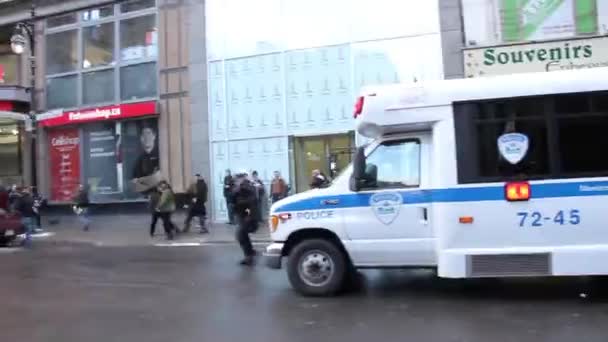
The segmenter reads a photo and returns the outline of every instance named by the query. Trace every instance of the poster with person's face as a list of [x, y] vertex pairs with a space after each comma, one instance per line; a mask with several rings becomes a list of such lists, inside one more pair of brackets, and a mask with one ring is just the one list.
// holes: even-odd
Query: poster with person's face
[[148, 119], [123, 122], [122, 147], [124, 179], [130, 183], [135, 185], [132, 189], [135, 193], [144, 192], [150, 187], [154, 186], [160, 175], [160, 164], [158, 140], [158, 123], [157, 119]]

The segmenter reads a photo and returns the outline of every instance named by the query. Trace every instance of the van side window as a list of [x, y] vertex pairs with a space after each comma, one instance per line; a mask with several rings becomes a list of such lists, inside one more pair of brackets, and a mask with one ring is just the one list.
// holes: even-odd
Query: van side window
[[[454, 103], [454, 116], [458, 170], [458, 179], [460, 183], [542, 179], [608, 176], [608, 158], [603, 157], [602, 152], [608, 148], [608, 91], [551, 95]], [[498, 151], [497, 138], [506, 133], [520, 133], [526, 135], [529, 141], [529, 146], [522, 160], [514, 164], [507, 162]]]
[[373, 184], [368, 184], [367, 188], [395, 188], [418, 187], [420, 183], [420, 144], [419, 140], [410, 139], [406, 140], [387, 141], [377, 147], [366, 159], [366, 171], [373, 181]]

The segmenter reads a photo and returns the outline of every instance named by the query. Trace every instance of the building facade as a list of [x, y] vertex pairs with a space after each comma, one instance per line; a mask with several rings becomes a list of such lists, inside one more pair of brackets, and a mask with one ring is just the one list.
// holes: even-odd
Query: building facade
[[542, 0], [528, 1], [506, 0], [462, 0], [466, 47], [463, 53], [466, 77], [478, 77], [504, 74], [534, 72], [548, 72], [560, 70], [574, 70], [608, 66], [608, 2], [599, 0], [562, 0], [554, 1]]
[[[190, 10], [195, 5], [181, 1], [145, 0], [117, 1], [43, 1], [35, 8], [36, 102], [36, 146], [29, 159], [34, 160], [36, 177], [22, 177], [20, 184], [37, 184], [53, 203], [69, 202], [78, 184], [86, 184], [90, 187], [93, 201], [99, 203], [140, 201], [145, 199], [139, 190], [143, 181], [162, 177], [170, 181], [176, 192], [183, 192], [193, 177], [191, 113], [189, 65], [190, 49], [198, 46], [189, 42]], [[30, 2], [7, 2], [1, 10], [0, 23], [5, 33], [3, 41], [9, 41], [12, 28], [19, 21], [30, 20]], [[13, 56], [3, 58], [0, 53], [0, 62], [5, 70], [17, 70], [26, 76], [20, 81], [26, 88], [29, 72], [25, 56], [15, 62]], [[204, 165], [197, 170], [203, 174]]]
[[328, 175], [339, 172], [349, 163], [352, 150], [361, 140], [355, 136], [352, 112], [355, 97], [363, 86], [440, 79], [447, 77], [462, 77], [462, 34], [459, 1], [335, 0], [331, 1], [309, 0], [206, 0], [206, 28], [211, 159], [215, 219], [224, 220], [227, 214], [222, 189], [225, 170], [256, 170], [266, 185], [270, 183], [274, 171], [279, 171], [290, 184], [292, 193], [308, 190], [312, 170], [318, 169]]
[[[77, 182], [91, 185], [96, 202], [141, 201], [132, 180], [158, 166], [162, 176], [170, 180], [177, 192], [184, 191], [195, 173], [201, 173], [209, 182], [212, 220], [226, 220], [226, 208], [222, 189], [225, 170], [257, 170], [268, 187], [274, 171], [279, 171], [290, 185], [292, 193], [307, 190], [311, 171], [316, 168], [330, 176], [342, 170], [349, 162], [353, 148], [364, 141], [355, 135], [352, 111], [355, 98], [362, 86], [458, 77], [463, 77], [462, 47], [465, 43], [460, 0], [419, 1], [367, 0], [130, 0], [126, 1], [52, 0], [39, 3], [36, 9], [36, 93], [37, 114], [35, 153], [21, 163], [25, 174], [27, 160], [34, 159], [30, 178], [22, 179], [25, 184], [37, 180], [39, 187], [57, 203], [67, 201]], [[29, 2], [10, 1], [0, 5], [1, 42], [10, 41], [10, 32], [17, 22], [29, 19]], [[29, 83], [27, 57], [0, 54], [0, 63], [21, 77], [15, 82], [26, 90]], [[22, 151], [27, 151], [27, 134], [23, 133]], [[24, 92], [24, 113], [29, 110], [27, 96]], [[2, 58], [17, 59], [16, 63], [6, 63]]]

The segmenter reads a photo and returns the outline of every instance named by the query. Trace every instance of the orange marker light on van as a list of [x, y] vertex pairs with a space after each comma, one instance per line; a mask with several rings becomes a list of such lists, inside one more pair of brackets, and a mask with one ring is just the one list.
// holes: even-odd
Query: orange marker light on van
[[531, 197], [531, 190], [529, 182], [510, 182], [505, 185], [505, 196], [506, 200], [511, 201], [528, 201]]
[[276, 232], [277, 229], [279, 224], [279, 217], [275, 215], [272, 215], [270, 221], [271, 226], [270, 224], [271, 231], [272, 233]]
[[464, 224], [472, 224], [474, 222], [474, 218], [471, 216], [461, 216], [463, 217], [459, 217], [459, 223]]

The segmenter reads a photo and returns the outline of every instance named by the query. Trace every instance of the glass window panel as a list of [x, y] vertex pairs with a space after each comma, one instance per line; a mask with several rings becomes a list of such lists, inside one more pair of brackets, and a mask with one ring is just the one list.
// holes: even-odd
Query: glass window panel
[[121, 12], [128, 12], [137, 11], [149, 8], [151, 8], [155, 7], [155, 0], [136, 0], [134, 1], [129, 1], [122, 4], [121, 5]]
[[128, 61], [149, 58], [157, 58], [157, 44], [158, 38], [156, 24], [156, 15], [150, 15], [121, 21], [120, 25], [121, 53], [121, 59], [124, 61]]
[[4, 84], [15, 85], [18, 83], [19, 67], [19, 57], [14, 54], [6, 54], [4, 55], [0, 55], [0, 84]]
[[19, 144], [20, 146], [19, 127], [15, 124], [6, 124], [0, 123], [0, 176], [17, 176], [21, 174], [21, 162]]
[[142, 98], [147, 98], [156, 96], [157, 92], [157, 78], [156, 63], [148, 63], [144, 64], [141, 64], [129, 66], [121, 68], [121, 78], [120, 82], [121, 90], [121, 98], [123, 101], [134, 100]]
[[46, 24], [47, 28], [49, 28], [67, 25], [76, 23], [77, 21], [77, 14], [75, 13], [71, 13], [67, 14], [53, 17], [47, 19]]
[[114, 101], [114, 69], [100, 71], [90, 72], [83, 74], [83, 105], [108, 102]]
[[228, 25], [227, 18], [228, 17], [226, 5], [226, 0], [207, 0], [205, 3], [205, 11], [206, 15], [205, 19], [206, 31], [206, 39], [207, 55], [208, 59], [213, 60], [222, 58], [224, 56], [225, 34], [225, 26]]
[[[224, 25], [226, 34], [226, 54], [232, 57], [250, 55], [280, 50], [283, 44], [281, 40], [283, 34], [282, 30], [278, 28], [281, 18], [281, 0], [259, 0], [255, 1], [245, 0], [231, 0], [226, 3], [226, 9], [229, 16], [225, 21]], [[245, 31], [243, 27], [247, 28]]]
[[345, 8], [351, 7], [352, 15], [341, 15], [350, 23], [357, 23], [350, 25], [354, 41], [388, 38], [392, 37], [417, 35], [427, 33], [439, 32], [439, 16], [438, 1], [402, 0], [350, 0]]
[[77, 31], [75, 30], [68, 31], [51, 34], [46, 36], [46, 74], [54, 74], [72, 71], [78, 67]]
[[[349, 41], [349, 34], [352, 21], [349, 15], [348, 9], [352, 6], [350, 0], [334, 0], [330, 1], [320, 0], [283, 0], [283, 14], [281, 17], [281, 25], [284, 29], [285, 44], [288, 49], [294, 49], [316, 47], [334, 44], [344, 43]], [[272, 26], [277, 26], [273, 22]], [[275, 30], [279, 32], [282, 30]]]
[[90, 188], [91, 195], [93, 201], [103, 201], [107, 199], [107, 196], [115, 196], [119, 192], [118, 187], [118, 174], [117, 167], [118, 161], [117, 148], [116, 150], [118, 136], [115, 122], [99, 122], [83, 126], [84, 132], [83, 156], [84, 160], [82, 164], [86, 183]]
[[112, 64], [114, 60], [114, 23], [108, 23], [104, 24], [83, 28], [83, 38], [84, 58], [82, 67], [86, 69], [88, 68]]
[[568, 174], [572, 175], [590, 173], [599, 176], [608, 174], [608, 159], [599, 157], [594, 153], [580, 153], [583, 151], [604, 151], [608, 146], [608, 135], [605, 133], [608, 128], [608, 116], [600, 115], [587, 116], [581, 115], [576, 117], [564, 118], [558, 119], [559, 131], [559, 148], [561, 159], [561, 170], [564, 174]]
[[47, 85], [46, 89], [47, 99], [47, 109], [62, 108], [67, 108], [76, 107], [78, 103], [77, 95], [78, 91], [77, 84], [77, 76], [75, 75], [63, 77], [47, 79]]
[[[440, 35], [437, 34], [364, 43], [354, 44], [352, 54], [354, 54], [354, 94], [359, 92], [360, 87], [367, 85], [387, 84], [428, 80], [437, 80], [443, 78], [441, 43]], [[416, 53], [411, 53], [414, 46]]]
[[112, 16], [114, 13], [114, 9], [113, 5], [109, 5], [103, 7], [92, 9], [86, 10], [81, 13], [81, 17], [83, 21], [93, 21], [101, 19], [107, 17]]

